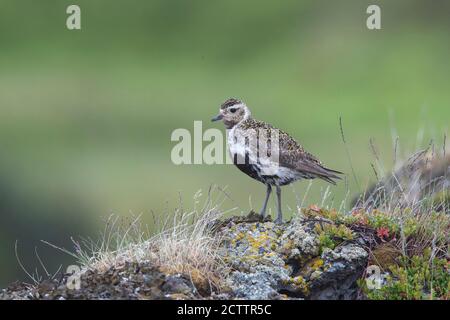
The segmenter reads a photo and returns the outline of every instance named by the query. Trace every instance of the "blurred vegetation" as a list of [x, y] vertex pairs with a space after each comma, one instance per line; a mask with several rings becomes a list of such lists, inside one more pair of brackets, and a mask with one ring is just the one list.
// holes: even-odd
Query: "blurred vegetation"
[[[193, 194], [199, 189], [205, 190], [213, 183], [228, 187], [231, 199], [227, 206], [248, 212], [250, 206], [259, 209], [265, 188], [230, 166], [174, 166], [170, 159], [170, 133], [177, 128], [193, 128], [193, 120], [204, 120], [204, 128], [212, 127], [209, 121], [225, 98], [236, 96], [247, 102], [256, 118], [267, 120], [289, 132], [329, 166], [348, 173], [348, 188], [352, 194], [375, 179], [370, 165], [374, 161], [367, 141], [374, 138], [382, 161], [388, 169], [393, 163], [393, 138], [400, 136], [400, 153], [407, 154], [432, 139], [441, 144], [450, 118], [450, 81], [449, 2], [417, 0], [379, 1], [352, 0], [334, 1], [209, 1], [153, 0], [111, 1], [3, 0], [0, 4], [0, 206], [0, 286], [24, 276], [14, 257], [14, 241], [19, 240], [19, 256], [32, 271], [38, 264], [34, 252], [35, 245], [50, 269], [55, 270], [58, 262], [68, 264], [68, 258], [40, 244], [40, 238], [70, 248], [70, 236], [94, 236], [110, 212], [123, 214], [143, 212], [147, 222], [151, 223], [151, 212], [160, 217], [177, 204], [180, 193], [187, 208]], [[65, 27], [66, 7], [75, 2], [82, 11], [82, 31], [68, 31]], [[379, 4], [382, 9], [382, 31], [368, 31], [365, 25], [368, 4]], [[284, 190], [285, 204], [293, 208], [303, 196], [307, 185], [304, 181]], [[355, 183], [341, 140], [338, 119], [342, 116], [346, 137], [359, 183]], [[327, 184], [314, 182], [305, 204], [318, 202]], [[347, 194], [346, 182], [331, 190], [336, 206]]]

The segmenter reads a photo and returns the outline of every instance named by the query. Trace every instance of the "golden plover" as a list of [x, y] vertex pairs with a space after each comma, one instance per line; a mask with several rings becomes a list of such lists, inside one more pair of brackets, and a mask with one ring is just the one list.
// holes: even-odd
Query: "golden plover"
[[[297, 180], [318, 178], [336, 185], [335, 179], [341, 179], [338, 175], [343, 173], [325, 167], [316, 157], [305, 151], [303, 147], [288, 134], [264, 122], [253, 119], [250, 111], [246, 104], [237, 99], [232, 98], [225, 101], [220, 108], [220, 113], [211, 121], [222, 121], [228, 130], [227, 139], [228, 148], [235, 165], [243, 172], [266, 185], [267, 189], [264, 203], [260, 213], [263, 218], [266, 214], [267, 204], [272, 190], [272, 186], [276, 187], [277, 201], [277, 214], [276, 223], [282, 223], [281, 196], [281, 186], [287, 185]], [[266, 142], [267, 157], [262, 157], [262, 147], [265, 138]], [[252, 136], [257, 138], [252, 140]]]

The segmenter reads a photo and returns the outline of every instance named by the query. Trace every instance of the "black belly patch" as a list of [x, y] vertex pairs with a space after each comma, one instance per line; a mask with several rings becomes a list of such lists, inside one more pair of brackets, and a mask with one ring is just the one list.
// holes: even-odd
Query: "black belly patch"
[[254, 164], [235, 164], [238, 168], [240, 170], [249, 176], [259, 181], [264, 182], [261, 177], [260, 174], [261, 171], [258, 165]]
[[257, 164], [239, 164], [235, 163], [239, 170], [243, 172], [252, 178], [265, 184], [276, 185], [282, 186], [290, 184], [296, 180], [292, 177], [280, 177], [277, 175], [262, 175], [260, 166]]

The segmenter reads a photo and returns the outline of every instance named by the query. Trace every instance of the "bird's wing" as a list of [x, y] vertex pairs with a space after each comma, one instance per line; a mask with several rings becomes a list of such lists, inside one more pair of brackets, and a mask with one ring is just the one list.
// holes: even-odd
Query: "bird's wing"
[[334, 179], [341, 179], [337, 174], [342, 174], [341, 172], [329, 169], [324, 166], [319, 159], [318, 159], [313, 155], [305, 150], [296, 140], [286, 133], [280, 130], [279, 132], [280, 150], [279, 160], [280, 166], [288, 167], [298, 172], [306, 178], [308, 179], [315, 178], [320, 178], [335, 185]]
[[[271, 146], [273, 144], [275, 136], [278, 141], [279, 148], [278, 159], [278, 165], [282, 167], [286, 167], [296, 171], [305, 178], [310, 179], [315, 178], [319, 178], [331, 183], [335, 184], [334, 179], [341, 179], [338, 175], [343, 173], [326, 168], [316, 157], [304, 150], [304, 148], [294, 139], [287, 133], [264, 122], [255, 120], [247, 121], [242, 127], [242, 130], [256, 129], [257, 134], [259, 135], [260, 130], [264, 130], [268, 131], [268, 140]], [[249, 143], [255, 147], [256, 139]], [[277, 138], [276, 136], [274, 132], [278, 134]], [[276, 131], [269, 132], [274, 129]], [[267, 137], [265, 133], [263, 137]]]

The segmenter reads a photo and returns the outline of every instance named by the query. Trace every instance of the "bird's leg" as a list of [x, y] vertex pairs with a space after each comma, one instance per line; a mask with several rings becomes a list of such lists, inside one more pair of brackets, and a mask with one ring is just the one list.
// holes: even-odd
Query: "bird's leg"
[[262, 208], [260, 212], [260, 214], [262, 217], [264, 219], [266, 215], [266, 210], [268, 202], [272, 189], [270, 184], [267, 184], [267, 188], [265, 200]]
[[275, 221], [275, 223], [280, 224], [282, 223], [282, 218], [281, 201], [281, 187], [277, 185], [276, 187], [277, 201], [277, 209], [278, 215]]

